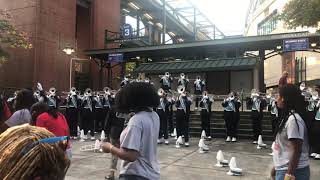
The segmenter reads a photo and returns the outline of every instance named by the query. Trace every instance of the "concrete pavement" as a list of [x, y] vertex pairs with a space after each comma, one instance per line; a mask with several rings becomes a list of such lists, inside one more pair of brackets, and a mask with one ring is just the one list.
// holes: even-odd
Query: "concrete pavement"
[[[251, 144], [251, 141], [245, 140], [241, 140], [236, 143], [228, 143], [224, 142], [224, 139], [215, 139], [206, 142], [210, 147], [210, 152], [203, 154], [198, 154], [198, 139], [192, 138], [191, 140], [190, 147], [183, 147], [180, 149], [176, 149], [174, 145], [175, 140], [173, 138], [170, 145], [158, 145], [158, 154], [161, 170], [161, 180], [206, 180], [211, 179], [220, 180], [264, 180], [268, 179], [270, 170], [272, 166], [272, 157], [268, 154], [271, 152], [269, 143], [268, 149], [257, 150], [255, 145]], [[93, 144], [95, 143], [92, 141], [85, 142], [73, 141], [73, 154], [72, 163], [65, 180], [103, 180], [105, 175], [107, 175], [111, 158], [110, 154], [87, 152], [80, 152], [80, 147], [84, 145]], [[230, 160], [234, 156], [237, 160], [237, 165], [244, 170], [243, 176], [236, 177], [226, 175], [228, 168], [219, 168], [215, 166], [216, 162], [216, 155], [218, 150], [222, 150], [226, 159]], [[311, 180], [316, 180], [320, 175], [320, 161], [310, 160], [311, 166]]]

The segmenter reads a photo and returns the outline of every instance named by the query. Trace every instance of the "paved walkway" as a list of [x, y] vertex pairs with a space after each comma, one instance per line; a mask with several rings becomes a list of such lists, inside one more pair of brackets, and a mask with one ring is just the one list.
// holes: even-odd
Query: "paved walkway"
[[[246, 140], [242, 140], [236, 143], [225, 143], [223, 139], [216, 139], [206, 142], [210, 147], [210, 152], [203, 154], [199, 154], [197, 150], [198, 140], [196, 139], [191, 139], [191, 146], [187, 148], [176, 149], [173, 144], [169, 145], [159, 145], [158, 151], [161, 170], [161, 179], [164, 180], [244, 180], [264, 180], [268, 179], [270, 170], [272, 166], [272, 157], [268, 154], [271, 152], [269, 144], [269, 149], [257, 150], [255, 145]], [[94, 142], [85, 142], [73, 141], [73, 157], [71, 166], [67, 174], [66, 180], [103, 180], [105, 175], [107, 175], [111, 154], [96, 153], [92, 152], [80, 152], [80, 147], [86, 144], [94, 144]], [[238, 166], [244, 170], [243, 176], [237, 177], [225, 175], [229, 169], [215, 167], [216, 161], [216, 155], [218, 150], [222, 150], [226, 159], [230, 160], [232, 156], [236, 157]], [[320, 177], [320, 161], [311, 160], [311, 172], [312, 176], [311, 180], [315, 180]]]

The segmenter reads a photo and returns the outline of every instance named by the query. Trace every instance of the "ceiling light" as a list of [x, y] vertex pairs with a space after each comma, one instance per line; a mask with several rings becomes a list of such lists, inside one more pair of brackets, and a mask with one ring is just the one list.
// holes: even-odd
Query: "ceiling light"
[[160, 23], [156, 23], [157, 26], [161, 28], [164, 26]]
[[168, 32], [168, 34], [172, 36], [176, 36], [176, 34], [172, 32]]
[[76, 51], [74, 49], [70, 47], [67, 47], [62, 50], [64, 52], [68, 55], [70, 55]]
[[126, 9], [123, 9], [123, 11], [125, 11], [127, 13], [131, 12], [130, 11]]
[[148, 19], [153, 19], [153, 18], [150, 14], [146, 13], [143, 15]]
[[281, 46], [280, 46], [275, 47], [279, 50], [283, 47]]
[[137, 5], [132, 2], [130, 2], [129, 5], [130, 6], [135, 9], [138, 10], [140, 9]]
[[317, 45], [317, 43], [311, 43], [311, 47], [316, 47]]

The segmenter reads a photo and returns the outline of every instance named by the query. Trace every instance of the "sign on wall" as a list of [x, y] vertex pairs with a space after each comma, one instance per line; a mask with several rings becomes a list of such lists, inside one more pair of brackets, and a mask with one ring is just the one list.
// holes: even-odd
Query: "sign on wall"
[[288, 39], [283, 41], [283, 51], [287, 52], [292, 51], [297, 51], [308, 50], [309, 48], [309, 39], [307, 38], [300, 38], [298, 39]]
[[132, 27], [130, 24], [124, 24], [123, 27], [122, 33], [123, 37], [127, 38], [131, 37], [133, 32]]
[[108, 59], [109, 62], [123, 62], [123, 54], [119, 53], [117, 54], [109, 54]]

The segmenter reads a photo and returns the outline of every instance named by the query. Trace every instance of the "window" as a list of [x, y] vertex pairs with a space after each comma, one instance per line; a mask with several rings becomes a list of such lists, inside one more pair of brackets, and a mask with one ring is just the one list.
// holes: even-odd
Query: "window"
[[277, 28], [278, 19], [277, 16], [277, 10], [274, 10], [271, 14], [258, 24], [258, 35], [265, 35], [269, 34]]
[[306, 57], [302, 57], [300, 58], [296, 58], [295, 61], [295, 82], [305, 82], [306, 80]]

